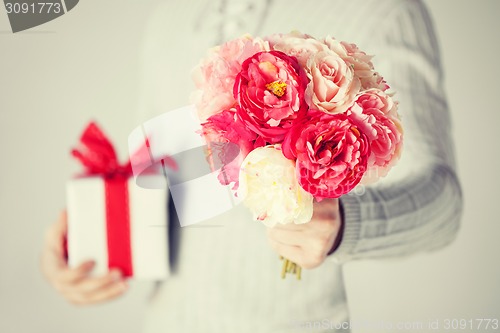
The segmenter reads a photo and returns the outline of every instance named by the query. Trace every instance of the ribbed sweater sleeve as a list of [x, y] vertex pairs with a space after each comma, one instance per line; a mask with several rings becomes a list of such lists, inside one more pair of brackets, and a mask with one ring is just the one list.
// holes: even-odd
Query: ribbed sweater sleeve
[[405, 145], [401, 159], [386, 179], [373, 186], [366, 187], [363, 194], [344, 196], [340, 199], [344, 217], [344, 230], [341, 244], [331, 256], [337, 262], [344, 262], [355, 259], [392, 257], [440, 248], [452, 241], [458, 231], [462, 208], [462, 192], [455, 170], [450, 118], [442, 82], [442, 74], [438, 47], [429, 15], [420, 1], [404, 1], [388, 15], [380, 34], [374, 34], [373, 43], [380, 52], [376, 54], [375, 66], [387, 79], [399, 103], [405, 135]]

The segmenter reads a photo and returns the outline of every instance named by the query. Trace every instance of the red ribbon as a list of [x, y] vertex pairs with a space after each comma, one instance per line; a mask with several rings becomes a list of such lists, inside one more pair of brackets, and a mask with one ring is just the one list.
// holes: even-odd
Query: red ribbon
[[110, 141], [94, 122], [90, 122], [84, 131], [80, 139], [80, 146], [76, 149], [71, 150], [72, 155], [80, 161], [85, 168], [87, 176], [103, 176], [105, 184], [107, 238], [108, 256], [108, 268], [119, 268], [125, 276], [133, 276], [130, 231], [129, 199], [127, 182], [132, 173], [130, 161], [120, 166], [114, 147]]

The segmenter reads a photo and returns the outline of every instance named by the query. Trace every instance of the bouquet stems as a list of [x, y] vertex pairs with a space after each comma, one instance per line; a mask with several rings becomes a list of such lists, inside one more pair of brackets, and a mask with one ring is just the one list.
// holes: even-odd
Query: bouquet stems
[[286, 274], [289, 273], [291, 274], [295, 274], [298, 280], [301, 280], [301, 267], [295, 263], [287, 259], [280, 255], [280, 259], [284, 261], [283, 262], [281, 274], [281, 278], [284, 279], [286, 278]]

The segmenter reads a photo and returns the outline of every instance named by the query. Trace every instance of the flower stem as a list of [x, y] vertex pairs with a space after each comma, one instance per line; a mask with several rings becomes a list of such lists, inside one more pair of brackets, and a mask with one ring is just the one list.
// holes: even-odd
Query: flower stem
[[283, 261], [284, 260], [281, 273], [281, 278], [284, 279], [285, 279], [286, 275], [286, 271], [288, 263], [288, 259], [286, 259], [282, 257]]
[[302, 270], [300, 266], [293, 262], [287, 259], [282, 256], [280, 256], [280, 260], [283, 260], [283, 263], [281, 273], [281, 278], [284, 279], [286, 278], [286, 274], [289, 273], [296, 275], [297, 279], [301, 281], [301, 272]]

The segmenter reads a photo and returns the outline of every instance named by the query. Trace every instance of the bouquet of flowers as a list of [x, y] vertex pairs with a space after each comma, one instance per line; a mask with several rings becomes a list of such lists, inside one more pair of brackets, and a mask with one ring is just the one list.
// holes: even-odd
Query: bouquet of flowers
[[[252, 212], [255, 220], [261, 221], [268, 226], [291, 223], [307, 223], [312, 219], [313, 200], [319, 201], [325, 198], [337, 198], [350, 192], [359, 184], [369, 184], [386, 175], [400, 155], [402, 148], [402, 129], [396, 103], [386, 91], [389, 87], [381, 75], [376, 72], [369, 56], [355, 45], [329, 37], [318, 39], [306, 34], [294, 32], [287, 34], [276, 34], [263, 38], [244, 36], [213, 48], [192, 72], [197, 90], [192, 94], [202, 126], [201, 133], [209, 145], [209, 158], [221, 161], [219, 180], [224, 185], [231, 185], [235, 192]], [[287, 272], [296, 273], [300, 279], [300, 268], [285, 259], [282, 276]]]

